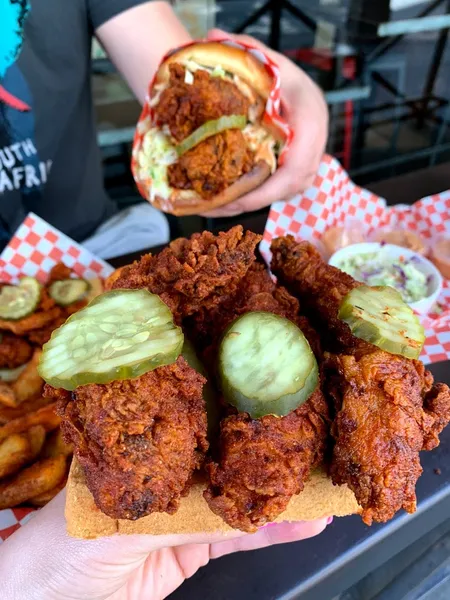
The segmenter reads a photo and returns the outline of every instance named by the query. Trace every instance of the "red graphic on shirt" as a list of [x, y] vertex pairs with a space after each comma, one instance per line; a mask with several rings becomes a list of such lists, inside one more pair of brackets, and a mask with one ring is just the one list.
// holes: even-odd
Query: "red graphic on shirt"
[[26, 112], [31, 110], [30, 106], [9, 92], [2, 86], [0, 84], [0, 102], [4, 102], [4, 103], [12, 108], [22, 112]]

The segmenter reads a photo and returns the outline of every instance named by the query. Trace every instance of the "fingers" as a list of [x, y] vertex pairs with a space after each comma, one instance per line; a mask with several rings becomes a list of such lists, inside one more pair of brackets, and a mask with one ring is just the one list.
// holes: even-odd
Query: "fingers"
[[314, 521], [308, 522], [270, 524], [260, 529], [257, 533], [234, 539], [211, 544], [210, 553], [210, 558], [217, 558], [235, 552], [253, 550], [270, 546], [275, 544], [279, 544], [303, 540], [317, 535], [323, 531], [327, 525], [327, 518]]

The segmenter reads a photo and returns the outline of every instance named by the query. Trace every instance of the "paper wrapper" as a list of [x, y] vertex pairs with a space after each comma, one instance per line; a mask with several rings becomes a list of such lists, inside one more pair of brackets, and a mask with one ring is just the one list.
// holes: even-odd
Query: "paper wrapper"
[[[242, 49], [250, 53], [260, 62], [264, 65], [273, 82], [271, 92], [267, 101], [262, 121], [279, 130], [284, 141], [284, 145], [278, 160], [278, 164], [282, 165], [286, 153], [293, 137], [293, 132], [285, 120], [280, 116], [281, 98], [281, 85], [279, 69], [275, 62], [271, 60], [268, 56], [259, 50], [249, 45], [229, 39], [224, 39], [213, 42], [223, 44]], [[132, 154], [131, 169], [138, 188], [144, 199], [151, 202], [151, 196], [150, 192], [152, 181], [151, 177], [143, 178], [139, 173], [138, 155], [142, 147], [145, 135], [153, 125], [154, 112], [150, 105], [150, 98], [148, 95], [135, 131]], [[160, 66], [174, 53], [184, 47], [189, 47], [197, 42], [192, 42], [170, 52], [162, 59]], [[155, 77], [150, 84], [149, 91], [154, 86]]]
[[[421, 199], [411, 206], [399, 204], [389, 207], [384, 199], [354, 184], [338, 161], [330, 156], [324, 156], [314, 183], [303, 195], [297, 196], [289, 202], [279, 202], [272, 205], [260, 249], [266, 261], [270, 263], [270, 246], [272, 239], [289, 233], [297, 239], [302, 239], [317, 243], [326, 230], [337, 225], [343, 225], [347, 219], [357, 220], [363, 224], [367, 235], [379, 228], [394, 228], [409, 229], [420, 234], [425, 239], [430, 239], [436, 233], [450, 232], [450, 190]], [[450, 282], [444, 279], [444, 286], [435, 311], [431, 314], [421, 318], [427, 337], [421, 357], [422, 361], [426, 364], [450, 359]]]
[[[42, 282], [46, 281], [49, 272], [56, 264], [62, 262], [72, 269], [79, 276], [87, 279], [98, 278], [106, 278], [113, 272], [113, 268], [107, 263], [93, 255], [67, 236], [50, 225], [33, 213], [30, 212], [0, 256], [0, 282], [16, 283], [23, 276], [32, 276]], [[0, 511], [0, 544], [16, 530], [27, 522], [34, 512], [32, 508], [17, 508]]]

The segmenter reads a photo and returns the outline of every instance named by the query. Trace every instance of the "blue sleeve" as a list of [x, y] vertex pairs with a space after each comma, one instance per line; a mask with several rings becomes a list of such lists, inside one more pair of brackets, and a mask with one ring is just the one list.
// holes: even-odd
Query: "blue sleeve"
[[139, 5], [146, 4], [150, 0], [87, 0], [88, 10], [92, 26], [94, 31], [106, 22], [112, 18], [129, 9]]

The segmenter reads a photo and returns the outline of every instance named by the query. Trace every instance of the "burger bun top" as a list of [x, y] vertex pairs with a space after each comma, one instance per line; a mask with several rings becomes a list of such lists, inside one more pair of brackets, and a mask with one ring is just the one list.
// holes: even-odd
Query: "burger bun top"
[[189, 62], [193, 62], [199, 65], [213, 69], [218, 66], [222, 67], [225, 71], [234, 74], [250, 86], [266, 101], [269, 97], [273, 81], [264, 65], [251, 54], [242, 49], [217, 42], [199, 42], [176, 51], [161, 65], [156, 75], [155, 83], [167, 83], [170, 77], [169, 66], [174, 63], [185, 64]]

